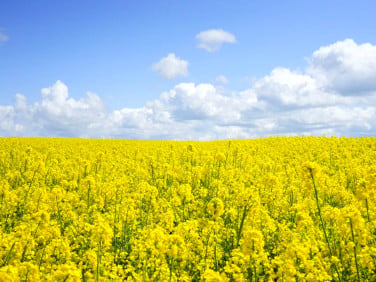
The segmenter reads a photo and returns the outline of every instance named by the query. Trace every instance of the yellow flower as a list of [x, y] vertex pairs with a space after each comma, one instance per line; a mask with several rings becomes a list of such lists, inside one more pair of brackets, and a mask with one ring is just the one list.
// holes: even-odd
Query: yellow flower
[[0, 281], [96, 281], [190, 281], [199, 279], [205, 281], [290, 281], [375, 280], [376, 244], [374, 238], [376, 222], [376, 138], [272, 137], [261, 139], [203, 142], [193, 142], [35, 138], [0, 138]]
[[208, 282], [219, 282], [226, 281], [219, 273], [211, 269], [206, 269], [202, 276], [202, 280]]
[[224, 206], [223, 201], [219, 198], [213, 198], [208, 204], [207, 209], [208, 213], [214, 218], [217, 218], [221, 216], [224, 212]]

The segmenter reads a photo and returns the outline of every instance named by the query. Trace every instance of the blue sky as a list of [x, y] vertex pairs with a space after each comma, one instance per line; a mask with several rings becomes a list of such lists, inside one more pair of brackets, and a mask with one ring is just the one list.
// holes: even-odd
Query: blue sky
[[0, 5], [0, 136], [60, 136], [159, 139], [199, 139], [249, 138], [274, 135], [375, 135], [376, 87], [374, 80], [376, 73], [375, 1], [276, 1], [182, 1], [154, 1], [32, 0], [1, 0]]

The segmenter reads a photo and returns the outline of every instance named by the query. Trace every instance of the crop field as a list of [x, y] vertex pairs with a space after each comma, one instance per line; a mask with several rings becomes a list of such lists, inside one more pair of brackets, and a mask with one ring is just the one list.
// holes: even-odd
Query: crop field
[[376, 281], [376, 138], [274, 137], [262, 139], [201, 142], [150, 141], [37, 138], [0, 138], [0, 281], [283, 281]]

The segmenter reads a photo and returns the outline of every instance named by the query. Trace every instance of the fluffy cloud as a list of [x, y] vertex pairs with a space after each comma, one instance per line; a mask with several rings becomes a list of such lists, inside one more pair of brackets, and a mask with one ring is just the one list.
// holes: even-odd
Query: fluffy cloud
[[179, 58], [175, 54], [171, 53], [170, 53], [152, 66], [152, 69], [158, 73], [164, 78], [170, 80], [177, 78], [175, 77], [183, 76], [187, 76], [188, 74], [188, 62]]
[[213, 85], [207, 84], [181, 83], [168, 92], [163, 93], [158, 101], [164, 111], [167, 111], [175, 121], [180, 121], [191, 120], [198, 121], [209, 120], [222, 123], [233, 122], [237, 121], [241, 118], [240, 111], [250, 108], [257, 103], [257, 97], [252, 93], [242, 93], [233, 97], [221, 95]]
[[344, 103], [346, 99], [330, 92], [326, 92], [321, 88], [316, 80], [310, 76], [306, 74], [297, 73], [285, 68], [277, 68], [272, 71], [270, 75], [264, 77], [255, 82], [253, 88], [257, 95], [275, 106], [279, 107], [283, 106], [288, 107], [300, 107], [307, 106], [330, 105], [343, 102]]
[[198, 40], [198, 47], [207, 50], [208, 52], [212, 52], [216, 51], [225, 43], [235, 43], [236, 39], [234, 35], [228, 32], [221, 29], [211, 29], [209, 30], [203, 31], [196, 35], [196, 39]]
[[308, 72], [315, 80], [328, 90], [332, 90], [342, 95], [367, 95], [376, 90], [376, 46], [367, 43], [363, 44], [356, 44], [352, 39], [348, 39], [326, 46], [320, 48], [314, 52], [310, 60], [310, 65]]
[[75, 136], [84, 137], [93, 136], [94, 131], [91, 130], [92, 125], [101, 120], [107, 115], [104, 104], [97, 95], [89, 92], [80, 100], [75, 100], [69, 97], [67, 85], [58, 80], [53, 86], [41, 89], [41, 101], [30, 105], [27, 104], [27, 100], [25, 96], [21, 94], [16, 94], [14, 106], [0, 107], [0, 118], [4, 121], [0, 125], [0, 135], [33, 136]]
[[[80, 99], [74, 99], [69, 96], [68, 87], [61, 81], [41, 90], [41, 100], [33, 104], [28, 104], [26, 97], [20, 94], [16, 94], [13, 105], [0, 105], [0, 136], [63, 136], [150, 139], [190, 139], [201, 140], [235, 138], [250, 138], [274, 135], [299, 135], [304, 134], [349, 136], [376, 135], [376, 85], [373, 78], [374, 65], [367, 62], [373, 62], [376, 51], [375, 45], [367, 44], [357, 44], [350, 39], [317, 49], [312, 55], [306, 70], [299, 72], [284, 68], [275, 68], [270, 74], [255, 81], [251, 87], [242, 91], [224, 91], [221, 87], [211, 84], [179, 83], [156, 99], [139, 108], [125, 108], [108, 111], [99, 96], [89, 92]], [[366, 52], [369, 60], [362, 58]]]

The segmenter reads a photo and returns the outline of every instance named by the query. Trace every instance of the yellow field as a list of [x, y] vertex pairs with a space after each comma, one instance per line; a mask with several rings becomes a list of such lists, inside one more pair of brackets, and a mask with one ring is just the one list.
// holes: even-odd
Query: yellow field
[[297, 137], [205, 142], [139, 141], [24, 138], [0, 138], [0, 281], [193, 281], [350, 281], [363, 280], [376, 281], [376, 138], [331, 138]]

